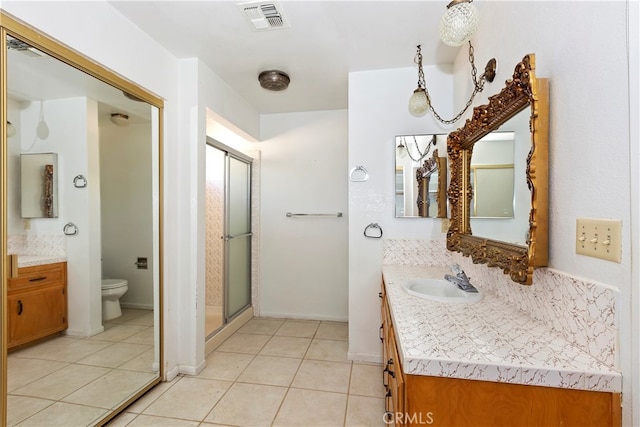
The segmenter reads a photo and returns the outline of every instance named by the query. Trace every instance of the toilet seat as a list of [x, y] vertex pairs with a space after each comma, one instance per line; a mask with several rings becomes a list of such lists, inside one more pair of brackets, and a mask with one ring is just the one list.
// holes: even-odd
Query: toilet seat
[[128, 283], [127, 280], [121, 279], [102, 279], [101, 289], [104, 290], [112, 289], [117, 288], [124, 286], [127, 286]]

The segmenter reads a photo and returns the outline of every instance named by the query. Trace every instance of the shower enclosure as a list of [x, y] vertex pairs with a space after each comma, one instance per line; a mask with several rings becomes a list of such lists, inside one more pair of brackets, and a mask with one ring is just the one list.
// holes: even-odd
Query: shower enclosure
[[212, 139], [208, 139], [206, 149], [206, 316], [205, 336], [209, 337], [251, 304], [251, 242], [252, 238], [251, 221], [251, 158]]

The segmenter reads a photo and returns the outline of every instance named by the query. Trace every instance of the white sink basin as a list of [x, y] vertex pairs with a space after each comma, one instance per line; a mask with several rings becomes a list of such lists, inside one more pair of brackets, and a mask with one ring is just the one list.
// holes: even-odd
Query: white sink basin
[[404, 288], [410, 294], [422, 298], [441, 302], [456, 303], [473, 303], [482, 300], [482, 294], [479, 290], [477, 293], [463, 291], [454, 284], [444, 279], [424, 278], [411, 279], [404, 283]]

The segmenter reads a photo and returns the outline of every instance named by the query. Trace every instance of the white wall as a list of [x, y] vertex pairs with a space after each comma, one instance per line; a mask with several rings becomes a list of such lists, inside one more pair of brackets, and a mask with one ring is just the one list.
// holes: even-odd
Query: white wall
[[[257, 111], [235, 93], [214, 73], [196, 58], [178, 60], [178, 73], [181, 84], [179, 90], [179, 121], [181, 140], [180, 150], [172, 154], [181, 166], [175, 173], [182, 177], [174, 190], [180, 194], [182, 201], [176, 209], [181, 213], [180, 233], [175, 238], [176, 248], [184, 258], [177, 266], [179, 281], [175, 284], [180, 291], [171, 300], [180, 318], [180, 334], [175, 336], [178, 370], [185, 373], [195, 374], [204, 367], [205, 319], [205, 265], [206, 261], [205, 246], [206, 225], [205, 220], [205, 148], [207, 134], [234, 148], [245, 152], [249, 140], [255, 141], [258, 133], [259, 119]], [[210, 127], [217, 127], [217, 131], [210, 131]]]
[[[638, 145], [638, 140], [630, 141], [629, 126], [629, 76], [638, 76], [637, 61], [635, 72], [629, 73], [627, 23], [637, 30], [638, 22], [637, 10], [634, 18], [627, 17], [628, 2], [482, 2], [480, 29], [473, 40], [476, 60], [482, 63], [492, 56], [499, 60], [496, 81], [503, 82], [512, 75], [514, 66], [526, 53], [536, 53], [536, 76], [550, 80], [550, 218], [549, 266], [557, 270], [612, 286], [620, 291], [620, 303], [617, 307], [619, 319], [619, 365], [623, 373], [624, 425], [631, 425], [631, 402], [637, 401], [638, 374], [632, 377], [631, 364], [638, 359], [638, 354], [632, 355], [630, 343], [637, 340], [638, 325], [630, 323], [632, 316], [631, 296], [632, 292], [631, 267], [630, 146]], [[610, 218], [621, 219], [623, 224], [622, 263], [614, 263], [577, 255], [575, 251], [575, 222], [578, 217]], [[469, 92], [467, 54], [461, 51], [456, 61], [456, 99], [461, 99]], [[636, 409], [634, 425], [640, 424], [640, 415]], [[482, 103], [492, 91], [484, 91]], [[527, 25], [520, 20], [513, 16], [523, 17]]]
[[[261, 197], [261, 263], [260, 316], [266, 316], [347, 321], [348, 260], [347, 255], [347, 184], [348, 180], [347, 161], [347, 112], [343, 110], [263, 115], [261, 119], [262, 142], [260, 146], [262, 154]], [[286, 217], [285, 212], [335, 214], [342, 211], [344, 217]]]
[[[414, 89], [417, 76], [417, 67], [376, 71], [355, 72], [349, 74], [349, 149], [347, 170], [360, 165], [368, 170], [370, 177], [367, 182], [349, 182], [349, 358], [376, 361], [381, 360], [381, 347], [377, 332], [380, 324], [378, 295], [381, 279], [382, 245], [380, 240], [365, 238], [362, 233], [369, 223], [378, 223], [382, 229], [384, 237], [406, 238], [443, 239], [440, 219], [418, 218], [395, 218], [394, 208], [395, 204], [395, 135], [448, 133], [452, 128], [441, 126], [432, 116], [414, 117], [408, 113], [408, 100]], [[453, 90], [453, 79], [444, 67], [425, 67], [424, 72], [434, 106], [441, 116], [448, 119], [455, 115], [465, 104], [453, 105], [451, 97]], [[445, 146], [435, 146], [441, 151], [447, 152]]]
[[15, 235], [23, 232], [23, 224], [21, 216], [21, 203], [20, 194], [21, 190], [20, 165], [21, 143], [22, 134], [21, 103], [13, 100], [9, 99], [7, 104], [7, 119], [14, 127], [17, 133], [12, 137], [8, 138], [7, 157], [7, 209], [8, 213], [7, 224], [7, 230], [9, 235]]
[[[100, 126], [101, 229], [102, 243], [101, 253], [103, 277], [124, 279], [128, 281], [128, 290], [120, 300], [122, 307], [153, 309], [153, 228], [149, 220], [152, 216], [152, 170], [151, 166], [152, 154], [151, 123], [132, 124], [122, 127], [107, 121]], [[149, 260], [147, 269], [138, 269], [135, 263], [138, 257], [145, 257]]]

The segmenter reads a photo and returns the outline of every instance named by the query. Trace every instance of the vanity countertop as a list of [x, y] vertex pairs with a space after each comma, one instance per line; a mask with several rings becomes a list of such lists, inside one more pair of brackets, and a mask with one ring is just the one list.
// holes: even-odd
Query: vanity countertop
[[62, 256], [44, 255], [18, 255], [18, 268], [30, 267], [35, 266], [63, 262], [67, 261], [66, 257]]
[[554, 332], [541, 322], [533, 319], [526, 313], [513, 308], [489, 292], [485, 292], [482, 301], [470, 304], [442, 303], [412, 296], [402, 287], [402, 283], [412, 278], [423, 277], [441, 278], [451, 270], [446, 267], [410, 266], [406, 265], [383, 265], [383, 275], [403, 369], [406, 374], [435, 376], [596, 391], [621, 392], [622, 382], [621, 373], [605, 365]]

